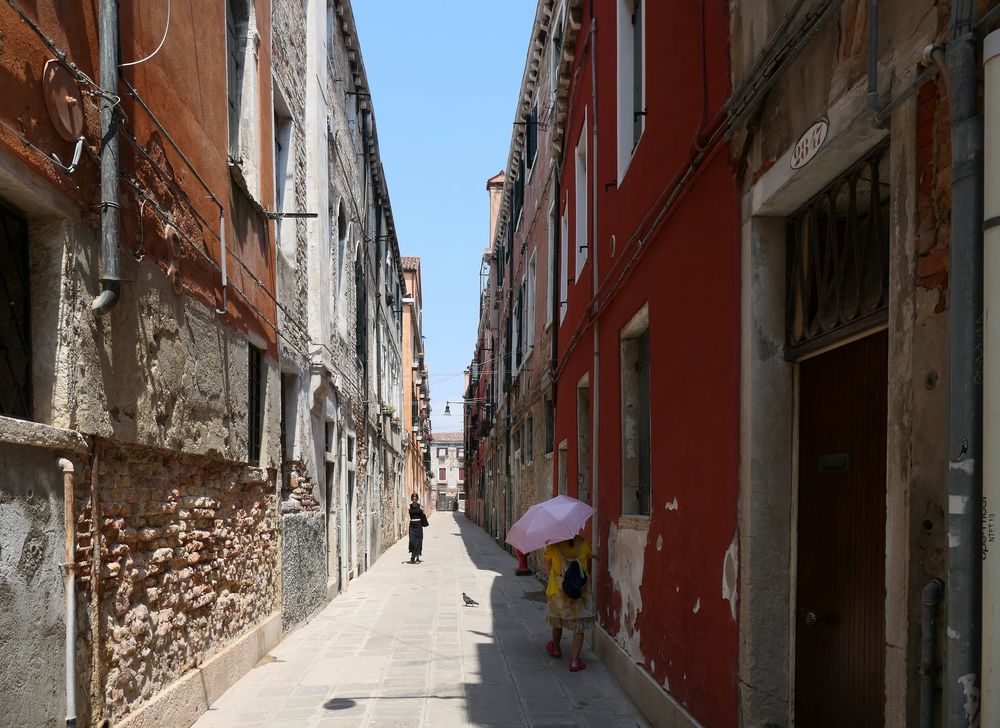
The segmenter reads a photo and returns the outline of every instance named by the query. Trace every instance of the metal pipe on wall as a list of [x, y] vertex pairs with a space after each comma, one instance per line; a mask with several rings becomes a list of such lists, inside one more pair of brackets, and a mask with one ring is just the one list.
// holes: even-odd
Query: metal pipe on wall
[[948, 330], [949, 334], [949, 422], [947, 608], [948, 644], [943, 706], [944, 724], [950, 727], [979, 726], [981, 653], [982, 579], [981, 501], [982, 495], [982, 397], [980, 363], [983, 292], [982, 268], [983, 172], [983, 119], [979, 112], [977, 52], [972, 26], [975, 3], [969, 0], [955, 0], [951, 22], [951, 37], [945, 51], [947, 89], [951, 116], [952, 175]]
[[933, 728], [934, 706], [936, 691], [937, 666], [936, 662], [937, 640], [937, 610], [944, 591], [944, 583], [938, 579], [933, 579], [925, 585], [922, 593], [921, 660], [920, 728]]
[[994, 532], [1000, 499], [1000, 347], [1000, 179], [1000, 34], [1000, 30], [985, 37], [983, 51], [985, 88], [984, 93], [984, 267], [983, 271], [984, 283], [983, 450], [983, 524], [987, 531], [983, 537], [982, 592], [982, 691], [981, 700], [982, 726], [1000, 721], [1000, 690], [996, 687], [1000, 674], [1000, 632], [996, 629], [1000, 615], [1000, 550], [996, 545]]
[[118, 99], [118, 53], [119, 37], [117, 0], [100, 0], [99, 13], [99, 48], [100, 84], [102, 92], [100, 114], [102, 139], [100, 160], [101, 218], [101, 292], [90, 304], [96, 318], [105, 315], [115, 306], [119, 299], [121, 276], [119, 251], [120, 229], [120, 210], [118, 193], [119, 175], [118, 165], [119, 149], [115, 108], [118, 104], [110, 99]]
[[63, 474], [64, 512], [64, 526], [65, 542], [63, 570], [64, 582], [65, 661], [66, 726], [76, 727], [76, 653], [75, 649], [76, 601], [75, 556], [75, 517], [74, 464], [66, 458], [59, 458], [57, 464]]

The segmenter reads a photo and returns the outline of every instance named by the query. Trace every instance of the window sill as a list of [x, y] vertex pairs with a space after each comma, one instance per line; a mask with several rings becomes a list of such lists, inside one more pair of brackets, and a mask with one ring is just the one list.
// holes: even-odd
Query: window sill
[[618, 520], [618, 526], [620, 529], [648, 531], [650, 524], [650, 516], [646, 515], [630, 515], [622, 514]]

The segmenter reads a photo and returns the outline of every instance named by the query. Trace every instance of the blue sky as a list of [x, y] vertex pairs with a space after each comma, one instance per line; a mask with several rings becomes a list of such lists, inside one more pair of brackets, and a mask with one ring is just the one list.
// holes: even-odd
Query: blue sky
[[401, 253], [421, 257], [427, 361], [431, 385], [433, 429], [437, 432], [462, 430], [461, 406], [452, 406], [452, 417], [442, 416], [446, 400], [462, 400], [464, 381], [462, 374], [472, 358], [478, 315], [479, 267], [488, 239], [489, 206], [484, 182], [505, 167], [517, 97], [535, 8], [535, 0], [425, 0], [354, 0], [353, 7], [374, 107], [381, 151]]

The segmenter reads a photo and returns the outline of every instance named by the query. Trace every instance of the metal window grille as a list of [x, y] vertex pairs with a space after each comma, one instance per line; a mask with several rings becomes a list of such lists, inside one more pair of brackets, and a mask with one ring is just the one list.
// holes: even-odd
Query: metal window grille
[[787, 223], [787, 269], [786, 358], [794, 359], [843, 338], [886, 322], [888, 300], [889, 244], [888, 208], [890, 196], [888, 169], [888, 145], [883, 145], [852, 167], [790, 217]]
[[251, 345], [248, 349], [249, 353], [249, 383], [248, 422], [248, 461], [256, 464], [260, 459], [262, 432], [263, 400], [263, 352]]
[[23, 419], [31, 419], [32, 413], [31, 369], [30, 284], [27, 225], [25, 221], [11, 210], [0, 204], [0, 414]]

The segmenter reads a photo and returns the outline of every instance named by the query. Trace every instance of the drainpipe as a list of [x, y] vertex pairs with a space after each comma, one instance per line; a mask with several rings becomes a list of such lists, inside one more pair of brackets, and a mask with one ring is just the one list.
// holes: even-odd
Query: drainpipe
[[982, 726], [1000, 720], [1000, 691], [996, 687], [1000, 674], [1000, 639], [996, 620], [1000, 619], [1000, 553], [996, 547], [997, 505], [1000, 501], [1000, 412], [998, 401], [1000, 394], [1000, 322], [1000, 219], [1000, 186], [996, 177], [1000, 172], [1000, 30], [985, 37], [983, 52], [985, 85], [984, 100], [985, 127], [984, 224], [984, 340], [983, 394], [984, 404], [984, 466], [983, 493], [984, 525], [987, 531], [983, 536], [983, 652]]
[[[590, 39], [591, 49], [592, 120], [591, 162], [589, 166], [592, 179], [592, 227], [590, 257], [592, 268], [593, 299], [596, 307], [599, 288], [598, 203], [598, 97], [596, 61], [597, 48], [596, 43], [596, 19], [592, 2]], [[593, 321], [593, 373], [590, 391], [590, 410], [592, 419], [590, 444], [592, 460], [590, 478], [590, 495], [591, 505], [596, 509], [598, 505], [599, 469], [600, 449], [597, 445], [600, 441], [600, 409], [599, 386], [600, 359], [599, 318], [596, 309]], [[595, 512], [592, 524], [592, 541], [594, 553], [599, 554], [600, 540], [599, 513]], [[596, 585], [599, 572], [591, 567]]]
[[982, 557], [981, 524], [982, 472], [982, 398], [980, 367], [983, 290], [982, 271], [983, 171], [983, 120], [978, 110], [978, 72], [972, 23], [975, 3], [971, 0], [954, 0], [951, 22], [951, 38], [945, 50], [947, 86], [951, 109], [952, 161], [951, 225], [949, 303], [949, 489], [947, 593], [948, 636], [947, 661], [943, 711], [946, 727], [979, 726]]
[[76, 623], [75, 538], [74, 475], [73, 463], [65, 458], [59, 458], [57, 464], [63, 473], [65, 545], [63, 570], [64, 574], [65, 672], [66, 726], [76, 728], [76, 711], [75, 628]]
[[937, 610], [944, 588], [944, 583], [938, 579], [933, 579], [925, 585], [922, 594], [922, 628], [921, 665], [920, 728], [934, 728], [933, 721], [937, 668], [936, 660]]
[[119, 172], [118, 167], [119, 147], [117, 133], [116, 103], [111, 103], [110, 98], [117, 98], [118, 86], [118, 11], [117, 0], [100, 0], [99, 15], [100, 85], [103, 92], [100, 111], [102, 142], [100, 163], [101, 172], [100, 184], [101, 188], [101, 292], [90, 305], [94, 315], [100, 317], [108, 313], [118, 303], [121, 282], [119, 250], [120, 230], [120, 209], [118, 199]]

